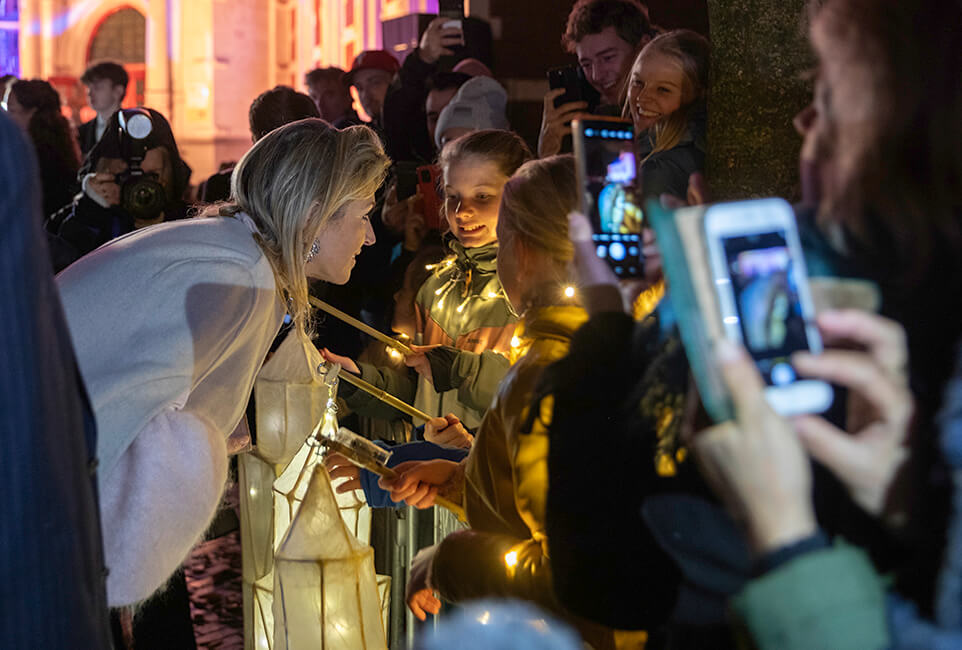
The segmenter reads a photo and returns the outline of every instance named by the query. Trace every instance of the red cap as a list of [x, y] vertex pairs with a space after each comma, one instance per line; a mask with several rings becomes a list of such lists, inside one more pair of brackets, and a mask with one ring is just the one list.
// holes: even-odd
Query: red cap
[[375, 69], [384, 71], [394, 75], [399, 69], [400, 65], [395, 57], [385, 50], [367, 50], [360, 53], [354, 60], [350, 70], [344, 77], [344, 83], [349, 86], [353, 83], [353, 78], [356, 72], [366, 69]]

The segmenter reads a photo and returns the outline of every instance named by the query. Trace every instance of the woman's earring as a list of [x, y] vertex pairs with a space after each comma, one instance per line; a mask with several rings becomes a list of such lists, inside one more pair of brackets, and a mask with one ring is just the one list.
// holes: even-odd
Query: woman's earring
[[319, 240], [315, 239], [312, 244], [305, 261], [307, 263], [311, 262], [313, 259], [319, 252]]

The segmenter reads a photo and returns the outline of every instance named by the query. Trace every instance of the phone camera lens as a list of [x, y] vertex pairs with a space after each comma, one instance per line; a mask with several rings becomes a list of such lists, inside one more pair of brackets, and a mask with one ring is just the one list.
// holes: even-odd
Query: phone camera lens
[[774, 365], [771, 371], [771, 380], [773, 385], [778, 386], [783, 386], [791, 383], [795, 380], [796, 375], [792, 367], [787, 363], [782, 362]]

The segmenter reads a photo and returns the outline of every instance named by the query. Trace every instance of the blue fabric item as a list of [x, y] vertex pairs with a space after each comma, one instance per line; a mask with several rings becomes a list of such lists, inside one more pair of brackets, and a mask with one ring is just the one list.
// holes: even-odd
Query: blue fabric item
[[[442, 459], [459, 462], [467, 456], [469, 450], [445, 447], [426, 441], [421, 440], [394, 446], [390, 446], [380, 440], [374, 443], [393, 452], [386, 465], [393, 467], [403, 462], [409, 461]], [[368, 470], [360, 469], [360, 480], [368, 505], [373, 508], [397, 508], [404, 507], [403, 503], [396, 503], [391, 500], [388, 492], [380, 488], [377, 483], [379, 477]]]
[[472, 602], [450, 616], [444, 617], [434, 631], [428, 625], [415, 647], [421, 650], [447, 650], [454, 647], [463, 650], [487, 650], [493, 648], [504, 650], [578, 650], [584, 646], [576, 633], [564, 622], [531, 604], [523, 601], [486, 599]]
[[0, 603], [0, 643], [5, 648], [110, 648], [104, 562], [96, 485], [96, 433], [93, 416], [79, 374], [43, 234], [39, 177], [33, 148], [15, 124], [0, 111], [0, 316], [0, 454], [6, 465], [0, 476]]

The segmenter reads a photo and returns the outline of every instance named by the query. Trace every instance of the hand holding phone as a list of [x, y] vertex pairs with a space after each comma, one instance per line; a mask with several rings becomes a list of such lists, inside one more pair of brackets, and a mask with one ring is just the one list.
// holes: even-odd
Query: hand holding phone
[[440, 16], [431, 21], [423, 33], [419, 42], [418, 54], [424, 63], [433, 64], [438, 62], [442, 56], [451, 56], [455, 55], [455, 49], [464, 45], [463, 29], [460, 21]]
[[826, 382], [799, 378], [791, 360], [792, 353], [803, 350], [819, 353], [822, 348], [821, 339], [814, 323], [814, 308], [792, 207], [780, 198], [712, 205], [704, 214], [705, 236], [718, 304], [726, 338], [744, 344], [754, 360], [767, 385], [766, 397], [775, 411], [783, 415], [819, 412], [828, 408], [832, 400], [832, 389]]
[[582, 193], [582, 210], [592, 224], [596, 255], [608, 263], [618, 278], [644, 277], [642, 245], [643, 214], [636, 197], [637, 164], [634, 148], [633, 126], [630, 121], [599, 118], [587, 120], [577, 120], [572, 123], [578, 180]]

